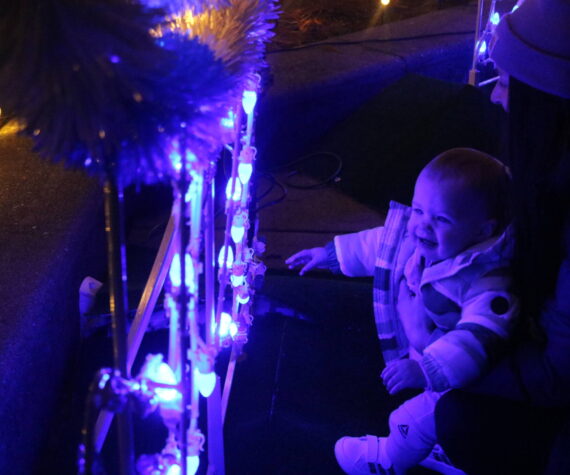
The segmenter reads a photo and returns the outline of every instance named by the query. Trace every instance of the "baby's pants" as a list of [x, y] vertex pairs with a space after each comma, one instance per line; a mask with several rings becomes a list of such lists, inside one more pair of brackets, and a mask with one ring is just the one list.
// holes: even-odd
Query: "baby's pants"
[[416, 465], [429, 455], [436, 443], [435, 416], [434, 417], [435, 406], [438, 400], [444, 393], [426, 391], [407, 401], [392, 413], [389, 418], [390, 432], [385, 445], [386, 452], [396, 470], [405, 470]]

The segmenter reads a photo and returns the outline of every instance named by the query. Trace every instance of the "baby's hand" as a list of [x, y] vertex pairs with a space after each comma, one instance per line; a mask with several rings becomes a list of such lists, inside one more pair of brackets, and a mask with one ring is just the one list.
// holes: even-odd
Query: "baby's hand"
[[382, 371], [381, 376], [385, 386], [389, 393], [392, 395], [406, 388], [419, 389], [425, 388], [427, 382], [423, 372], [418, 362], [410, 359], [402, 359], [390, 364]]
[[285, 262], [289, 267], [291, 269], [295, 267], [303, 266], [298, 274], [302, 276], [306, 271], [316, 268], [324, 268], [328, 257], [326, 249], [323, 247], [316, 247], [318, 248], [306, 249], [301, 251], [289, 257]]

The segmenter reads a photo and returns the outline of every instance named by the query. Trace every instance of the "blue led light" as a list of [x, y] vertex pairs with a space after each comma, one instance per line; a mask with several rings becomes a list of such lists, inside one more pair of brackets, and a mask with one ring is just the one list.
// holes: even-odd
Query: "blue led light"
[[257, 93], [254, 91], [249, 90], [245, 90], [243, 93], [242, 101], [242, 105], [245, 112], [249, 115], [252, 113], [257, 101]]
[[[176, 253], [173, 258], [169, 272], [169, 276], [171, 285], [175, 288], [179, 288], [181, 284], [181, 275], [180, 258], [178, 253]], [[191, 256], [189, 254], [185, 254], [185, 283], [190, 293], [195, 293], [194, 276], [194, 268]]]
[[248, 183], [248, 182], [251, 177], [253, 171], [253, 167], [252, 163], [245, 163], [243, 162], [238, 164], [238, 175], [240, 180], [244, 185]]
[[216, 374], [212, 371], [205, 373], [200, 372], [198, 368], [194, 368], [194, 378], [197, 385], [200, 393], [203, 397], [207, 398], [212, 394], [216, 384]]
[[232, 224], [230, 232], [231, 236], [234, 243], [239, 244], [242, 240], [245, 234], [245, 229], [243, 224], [243, 220], [241, 223], [239, 221], [234, 224]]
[[225, 263], [227, 268], [231, 268], [233, 264], [234, 260], [234, 254], [233, 249], [231, 246], [227, 246], [227, 256], [226, 253], [226, 246], [222, 246], [222, 247], [219, 253], [218, 260], [218, 264], [220, 268], [224, 267], [224, 256], [226, 256], [226, 260]]
[[237, 325], [233, 320], [231, 316], [226, 312], [222, 312], [220, 317], [219, 334], [221, 338], [227, 337], [229, 336], [234, 337], [237, 333], [238, 330]]
[[[182, 157], [180, 151], [180, 147], [179, 143], [177, 139], [173, 139], [171, 143], [171, 147], [168, 153], [168, 157], [175, 171], [181, 171], [182, 167]], [[186, 152], [186, 161], [190, 163], [198, 161], [196, 155], [192, 151], [188, 150]]]
[[221, 125], [229, 129], [233, 129], [234, 127], [235, 120], [234, 119], [234, 115], [232, 110], [229, 110], [227, 116], [221, 119]]
[[[242, 186], [240, 180], [235, 178], [229, 180], [226, 187], [226, 197], [229, 201], [231, 199], [234, 201], [238, 201], [241, 199], [242, 191]], [[232, 193], [232, 186], [233, 188], [233, 196]]]

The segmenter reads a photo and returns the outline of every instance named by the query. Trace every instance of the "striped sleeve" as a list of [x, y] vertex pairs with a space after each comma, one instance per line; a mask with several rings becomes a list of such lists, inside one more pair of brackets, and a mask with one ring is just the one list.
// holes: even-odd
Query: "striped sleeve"
[[410, 208], [396, 202], [391, 202], [382, 237], [379, 243], [374, 273], [374, 284], [373, 293], [375, 318], [378, 336], [384, 360], [387, 364], [408, 354], [409, 344], [396, 308], [397, 290], [395, 283], [397, 278], [399, 259], [405, 260], [402, 251], [407, 224], [410, 213]]

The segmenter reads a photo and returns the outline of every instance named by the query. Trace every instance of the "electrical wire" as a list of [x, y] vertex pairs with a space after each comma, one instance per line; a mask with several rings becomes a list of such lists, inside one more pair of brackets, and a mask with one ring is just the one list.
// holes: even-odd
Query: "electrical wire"
[[311, 43], [290, 48], [274, 49], [276, 50], [267, 51], [267, 55], [286, 52], [290, 52], [324, 46], [345, 46], [369, 44], [381, 44], [394, 42], [407, 41], [421, 39], [427, 39], [440, 37], [468, 35], [472, 35], [476, 32], [473, 30], [469, 30], [467, 31], [443, 32], [430, 34], [402, 37], [379, 39], [370, 38], [370, 39], [350, 41], [324, 41], [315, 43]]
[[[258, 172], [257, 176], [263, 177], [271, 181], [271, 186], [260, 195], [257, 199], [259, 201], [270, 194], [276, 185], [281, 191], [281, 195], [276, 199], [263, 204], [256, 208], [255, 212], [282, 202], [288, 194], [288, 188], [303, 190], [319, 189], [329, 185], [339, 180], [343, 165], [342, 158], [336, 153], [324, 151], [320, 151], [310, 153], [292, 161], [268, 170], [269, 171]], [[292, 177], [299, 175], [303, 172], [301, 165], [309, 163], [319, 157], [332, 157], [336, 162], [335, 170], [319, 182], [306, 185], [297, 184], [291, 181]], [[276, 178], [273, 173], [283, 170], [291, 169], [293, 167], [297, 168], [287, 173], [287, 180], [283, 183]]]
[[275, 186], [279, 187], [281, 194], [278, 198], [262, 204], [255, 209], [255, 213], [257, 213], [261, 210], [277, 204], [285, 200], [288, 194], [288, 191], [285, 185], [284, 185], [276, 178], [272, 175], [268, 173], [265, 173], [259, 176], [264, 176], [272, 181], [272, 185], [256, 200], [259, 201], [271, 193]]
[[[331, 157], [337, 162], [335, 170], [325, 178], [319, 182], [308, 185], [302, 185], [293, 183], [289, 180], [285, 181], [285, 185], [291, 188], [303, 190], [316, 189], [327, 186], [338, 179], [342, 170], [343, 164], [341, 157], [336, 153], [324, 151], [317, 151], [319, 152], [314, 152], [301, 157], [291, 162], [287, 165], [287, 169], [292, 166], [310, 162], [312, 160], [316, 157]], [[303, 171], [298, 168], [287, 175], [288, 178], [298, 175]]]

